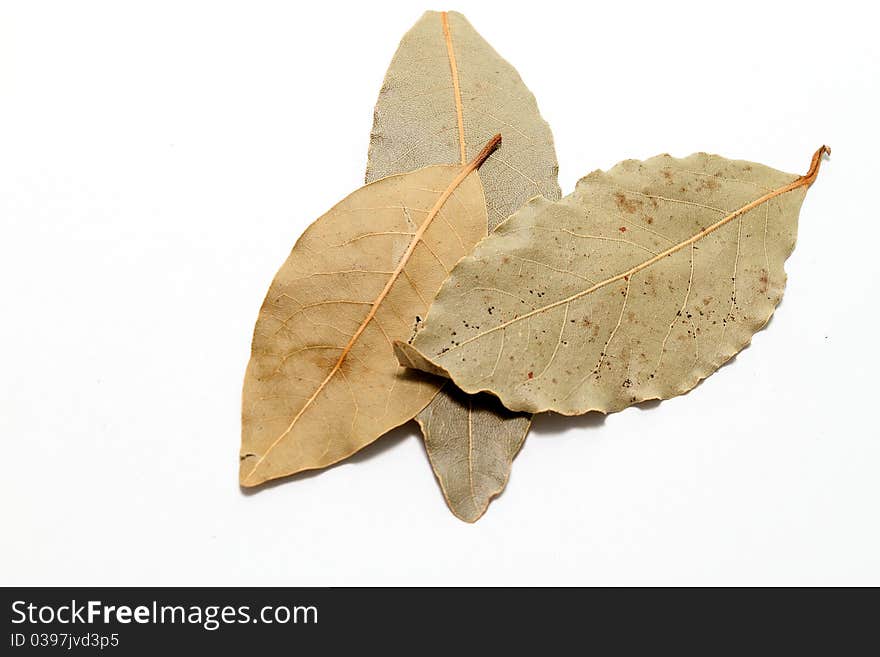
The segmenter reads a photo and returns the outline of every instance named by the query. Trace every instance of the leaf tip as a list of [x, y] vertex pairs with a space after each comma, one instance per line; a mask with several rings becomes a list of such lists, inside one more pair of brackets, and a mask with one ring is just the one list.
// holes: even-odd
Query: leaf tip
[[419, 370], [442, 377], [449, 378], [449, 373], [444, 369], [437, 365], [427, 358], [417, 349], [408, 343], [399, 340], [395, 340], [393, 345], [394, 353], [400, 365], [407, 368]]
[[243, 453], [240, 457], [239, 482], [240, 486], [246, 488], [250, 488], [258, 485], [266, 480], [256, 476], [257, 469], [260, 462], [255, 453]]

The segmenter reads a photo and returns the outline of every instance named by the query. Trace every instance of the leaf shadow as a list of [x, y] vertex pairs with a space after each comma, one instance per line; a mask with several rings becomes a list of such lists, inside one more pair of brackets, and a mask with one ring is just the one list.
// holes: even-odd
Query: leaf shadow
[[256, 495], [265, 490], [269, 490], [296, 481], [304, 481], [334, 470], [342, 466], [361, 464], [372, 460], [400, 446], [406, 440], [419, 435], [418, 425], [413, 421], [409, 421], [388, 432], [351, 456], [324, 468], [305, 471], [284, 477], [273, 479], [253, 487], [239, 487], [242, 494], [246, 496]]
[[571, 429], [596, 429], [602, 427], [607, 419], [607, 415], [599, 412], [592, 412], [577, 416], [568, 416], [551, 412], [534, 414], [530, 431], [530, 435], [545, 436], [557, 435]]

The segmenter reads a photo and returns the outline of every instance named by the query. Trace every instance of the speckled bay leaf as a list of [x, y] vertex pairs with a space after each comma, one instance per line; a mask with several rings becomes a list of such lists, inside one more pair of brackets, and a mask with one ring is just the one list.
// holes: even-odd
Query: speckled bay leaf
[[433, 166], [381, 179], [354, 192], [313, 223], [299, 239], [271, 285], [256, 324], [243, 393], [240, 483], [249, 487], [277, 477], [326, 466], [346, 458], [396, 426], [413, 418], [434, 396], [442, 383], [401, 370], [393, 353], [392, 342], [412, 335], [415, 315], [424, 315], [449, 270], [486, 232], [485, 199], [476, 169], [501, 139], [496, 136], [470, 164]]
[[680, 160], [664, 154], [646, 161], [625, 160], [607, 172], [597, 171], [580, 180], [575, 192], [557, 203], [535, 198], [478, 245], [454, 270], [443, 286], [413, 344], [398, 343], [395, 348], [402, 363], [449, 376], [466, 392], [491, 391], [510, 409], [534, 412], [550, 410], [569, 415], [591, 411], [612, 412], [643, 400], [667, 398], [687, 392], [750, 342], [752, 335], [766, 324], [782, 296], [786, 276], [782, 265], [794, 248], [799, 208], [828, 148], [816, 152], [808, 173], [800, 177], [757, 164], [699, 153]]
[[[532, 197], [539, 194], [554, 200], [562, 196], [557, 182], [558, 167], [550, 128], [538, 112], [537, 103], [513, 67], [499, 56], [460, 13], [428, 11], [403, 38], [388, 71], [378, 99], [370, 143], [366, 181], [428, 164], [464, 161], [490, 135], [502, 131], [505, 143], [480, 171], [487, 199], [489, 231]], [[509, 413], [495, 398], [484, 396], [470, 400], [449, 384], [417, 418], [424, 436], [427, 452], [450, 509], [461, 519], [472, 523], [482, 515], [490, 501], [506, 485], [512, 459], [520, 448], [530, 425], [529, 415]]]

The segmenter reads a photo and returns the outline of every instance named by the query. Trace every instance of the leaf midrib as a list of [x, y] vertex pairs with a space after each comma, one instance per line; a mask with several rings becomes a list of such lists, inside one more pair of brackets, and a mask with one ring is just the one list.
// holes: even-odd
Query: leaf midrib
[[441, 20], [445, 43], [450, 66], [456, 112], [459, 141], [460, 161], [462, 165], [466, 164], [466, 145], [464, 133], [463, 116], [463, 109], [458, 70], [452, 38], [451, 31], [448, 20], [448, 12], [445, 11], [441, 13]]

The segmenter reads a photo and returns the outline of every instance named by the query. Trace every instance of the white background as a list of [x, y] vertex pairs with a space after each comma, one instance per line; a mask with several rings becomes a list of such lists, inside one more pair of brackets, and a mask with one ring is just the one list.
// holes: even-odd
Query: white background
[[457, 7], [520, 72], [554, 131], [565, 194], [580, 176], [625, 158], [704, 150], [802, 173], [820, 143], [834, 148], [805, 202], [785, 299], [772, 322], [735, 360], [686, 396], [602, 418], [539, 417], [516, 463], [508, 489], [475, 526], [459, 522], [447, 510], [413, 425], [398, 430], [340, 466], [245, 494], [237, 486], [240, 392], [254, 320], [271, 278], [303, 228], [362, 182], [374, 103], [396, 43], [424, 9], [411, 1], [354, 3], [4, 2], [0, 11], [0, 437], [2, 441], [0, 583], [25, 585], [658, 584], [880, 584], [880, 435], [876, 423], [878, 304], [880, 53], [877, 10], [862, 2], [586, 3], [542, 1], [528, 9], [506, 2], [460, 2]]

